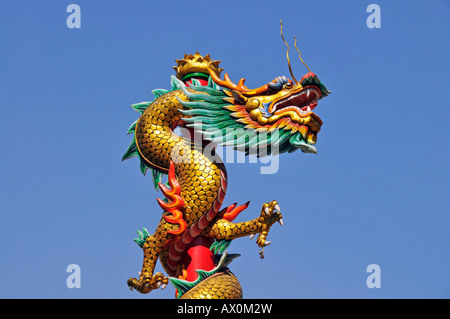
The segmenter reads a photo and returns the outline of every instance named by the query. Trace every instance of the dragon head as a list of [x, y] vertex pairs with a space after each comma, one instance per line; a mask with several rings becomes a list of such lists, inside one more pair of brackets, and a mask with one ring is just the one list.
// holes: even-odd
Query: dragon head
[[[290, 73], [294, 81], [282, 76], [256, 89], [249, 89], [244, 84], [244, 77], [236, 84], [232, 82], [227, 73], [221, 80], [220, 75], [223, 69], [218, 67], [220, 61], [212, 61], [208, 55], [204, 58], [198, 54], [189, 56], [185, 55], [185, 59], [177, 61], [177, 78], [184, 69], [198, 71], [207, 71], [210, 76], [206, 88], [202, 86], [200, 81], [194, 81], [189, 83], [191, 90], [182, 89], [191, 102], [179, 102], [187, 109], [180, 112], [189, 117], [185, 118], [186, 125], [195, 129], [207, 140], [232, 146], [236, 149], [243, 150], [248, 154], [255, 153], [259, 156], [277, 153], [292, 152], [298, 149], [308, 153], [316, 153], [315, 147], [317, 135], [321, 128], [322, 121], [313, 111], [317, 105], [318, 101], [330, 93], [314, 73], [312, 73], [301, 57], [301, 53], [296, 44], [296, 37], [294, 45], [299, 54], [299, 58], [309, 71], [298, 82], [292, 72], [289, 56], [289, 46], [284, 39], [281, 19], [281, 36], [287, 47], [287, 59]], [[216, 90], [218, 84], [223, 90]]]
[[[183, 119], [188, 127], [192, 127], [202, 134], [203, 138], [210, 141], [219, 142], [226, 146], [231, 146], [248, 154], [266, 155], [287, 152], [292, 152], [298, 149], [308, 153], [316, 153], [316, 148], [312, 145], [316, 144], [317, 134], [321, 130], [322, 120], [312, 111], [318, 106], [318, 101], [330, 93], [314, 73], [310, 72], [304, 75], [299, 82], [293, 81], [282, 76], [256, 89], [249, 89], [244, 85], [245, 79], [241, 79], [237, 84], [233, 83], [226, 73], [223, 80], [212, 69], [208, 69], [210, 76], [209, 84], [204, 86], [194, 81], [188, 89], [180, 86], [190, 101], [180, 101], [186, 109], [180, 111], [187, 116]], [[221, 86], [223, 90], [218, 90], [216, 86]]]
[[[212, 61], [208, 55], [203, 58], [198, 54], [187, 56], [182, 60], [177, 60], [177, 78], [186, 73], [196, 71], [209, 72], [209, 80], [206, 86], [201, 86], [207, 82], [203, 79], [203, 83], [194, 80], [189, 83], [190, 89], [186, 89], [183, 84], [179, 85], [191, 102], [179, 101], [186, 109], [180, 111], [187, 116], [184, 120], [187, 126], [195, 129], [207, 140], [221, 143], [249, 153], [255, 153], [259, 156], [277, 153], [292, 152], [298, 149], [308, 153], [316, 153], [315, 144], [323, 121], [312, 111], [318, 106], [318, 101], [330, 93], [314, 73], [312, 73], [301, 57], [301, 53], [297, 48], [295, 36], [295, 47], [299, 54], [299, 58], [309, 71], [298, 82], [292, 72], [289, 57], [289, 46], [284, 39], [281, 19], [281, 36], [287, 47], [287, 59], [290, 73], [294, 81], [282, 76], [256, 89], [249, 89], [244, 84], [244, 77], [236, 84], [232, 82], [227, 73], [221, 80], [220, 75], [223, 69], [218, 68], [220, 61]], [[221, 86], [224, 90], [217, 90], [217, 86]]]
[[[213, 81], [223, 87], [229, 89], [224, 91], [229, 97], [228, 101], [234, 105], [227, 108], [235, 112], [231, 115], [244, 125], [246, 129], [253, 129], [262, 132], [271, 132], [277, 129], [290, 134], [290, 146], [299, 148], [305, 152], [317, 152], [313, 146], [316, 142], [317, 134], [321, 130], [322, 120], [312, 111], [318, 105], [318, 101], [330, 93], [314, 73], [310, 72], [304, 75], [299, 82], [295, 82], [283, 76], [279, 77], [259, 88], [251, 90], [244, 86], [245, 79], [241, 79], [236, 86], [225, 73], [225, 80], [219, 79], [214, 72], [210, 72]], [[288, 148], [290, 152], [296, 148]]]

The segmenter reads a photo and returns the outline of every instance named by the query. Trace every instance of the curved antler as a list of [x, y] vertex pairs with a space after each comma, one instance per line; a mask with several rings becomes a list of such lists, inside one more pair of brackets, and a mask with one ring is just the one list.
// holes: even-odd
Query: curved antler
[[251, 89], [247, 88], [244, 84], [245, 80], [245, 78], [241, 78], [238, 83], [237, 85], [231, 81], [227, 72], [224, 76], [224, 80], [220, 79], [220, 78], [213, 70], [209, 69], [208, 70], [210, 75], [215, 83], [225, 88], [238, 91], [247, 96], [249, 96], [259, 94], [266, 92], [269, 88], [269, 84], [266, 84], [260, 87], [255, 89]]
[[208, 70], [210, 75], [215, 83], [225, 88], [242, 92], [250, 91], [249, 90], [244, 84], [245, 80], [245, 78], [241, 78], [237, 85], [231, 81], [227, 72], [224, 76], [224, 80], [220, 79], [220, 78], [213, 70], [209, 69]]

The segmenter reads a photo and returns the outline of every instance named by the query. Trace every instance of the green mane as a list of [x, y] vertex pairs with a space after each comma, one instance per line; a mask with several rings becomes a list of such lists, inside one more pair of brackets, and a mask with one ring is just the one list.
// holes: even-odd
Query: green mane
[[[143, 175], [146, 175], [147, 170], [150, 169], [152, 176], [154, 186], [156, 190], [160, 190], [158, 184], [162, 182], [162, 176], [166, 174], [158, 170], [154, 169], [147, 165], [146, 161], [142, 158], [138, 151], [135, 137], [134, 133], [136, 128], [137, 120], [132, 123], [127, 132], [127, 134], [133, 134], [133, 139], [124, 155], [123, 154], [122, 161], [138, 156], [140, 163], [140, 169]], [[171, 90], [157, 89], [152, 91], [155, 97], [152, 101], [148, 102], [142, 102], [131, 105], [131, 107], [135, 110], [141, 115], [146, 110], [148, 106], [152, 103], [158, 98], [168, 93], [179, 89], [184, 86], [183, 82], [182, 82], [174, 77], [172, 77], [171, 86]]]
[[255, 154], [259, 157], [273, 154], [274, 155], [289, 152], [293, 152], [300, 148], [304, 152], [316, 152], [315, 148], [307, 143], [299, 131], [294, 133], [289, 129], [275, 129], [270, 132], [263, 130], [259, 130], [249, 125], [242, 123], [240, 118], [232, 111], [229, 96], [222, 90], [216, 88], [214, 82], [210, 79], [207, 87], [195, 83], [190, 86], [195, 92], [190, 91], [184, 86], [181, 87], [182, 91], [189, 98], [189, 102], [178, 99], [185, 109], [179, 112], [190, 117], [183, 118], [187, 127], [193, 128], [196, 132], [201, 134], [205, 140], [218, 143], [224, 146], [230, 146], [236, 150], [245, 152], [246, 155]]
[[[152, 101], [134, 104], [130, 106], [141, 115], [154, 100], [172, 91], [181, 89], [190, 101], [177, 100], [183, 105], [184, 109], [179, 111], [185, 116], [186, 126], [193, 128], [196, 133], [200, 133], [204, 139], [212, 142], [219, 143], [224, 146], [230, 146], [236, 150], [245, 152], [246, 155], [254, 154], [260, 157], [273, 154], [280, 154], [286, 152], [293, 152], [300, 148], [304, 152], [316, 153], [315, 147], [307, 144], [300, 132], [293, 133], [288, 129], [276, 129], [269, 132], [265, 130], [259, 130], [243, 123], [239, 117], [232, 111], [229, 96], [213, 82], [210, 76], [207, 86], [202, 86], [200, 82], [193, 78], [191, 87], [195, 92], [188, 89], [182, 81], [173, 76], [171, 76], [171, 90], [157, 89], [152, 91], [155, 97]], [[151, 172], [155, 189], [159, 189], [158, 183], [161, 183], [164, 173], [150, 167], [140, 155], [138, 151], [134, 134], [137, 120], [128, 129], [127, 134], [133, 134], [133, 139], [122, 159], [123, 161], [137, 156], [140, 160], [140, 169], [144, 176], [149, 168]]]

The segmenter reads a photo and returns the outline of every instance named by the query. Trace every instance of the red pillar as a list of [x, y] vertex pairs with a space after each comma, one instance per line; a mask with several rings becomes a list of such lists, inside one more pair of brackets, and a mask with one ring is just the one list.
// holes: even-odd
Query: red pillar
[[[212, 270], [215, 266], [214, 261], [214, 256], [212, 251], [209, 250], [214, 240], [210, 238], [204, 237], [197, 237], [190, 246], [183, 254], [182, 259], [182, 263], [184, 264], [187, 274], [186, 280], [191, 281], [196, 280], [198, 275], [195, 271], [199, 269], [203, 270], [208, 271]], [[187, 86], [192, 83], [193, 78], [197, 80], [201, 83], [201, 85], [205, 86], [209, 83], [205, 78], [199, 77], [192, 77], [192, 78], [186, 77], [189, 79], [183, 83]], [[193, 131], [191, 128], [191, 132], [193, 137]]]
[[211, 244], [213, 243], [213, 239], [205, 237], [197, 237], [191, 245], [183, 254], [182, 258], [182, 262], [185, 266], [187, 274], [186, 281], [193, 281], [197, 279], [197, 274], [194, 270], [203, 270], [208, 271], [212, 270], [215, 266], [214, 261], [214, 257], [213, 253], [210, 249]]

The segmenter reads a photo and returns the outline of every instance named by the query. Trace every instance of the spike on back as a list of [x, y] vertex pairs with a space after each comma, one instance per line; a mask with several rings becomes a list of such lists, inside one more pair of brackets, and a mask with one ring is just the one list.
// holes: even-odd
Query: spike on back
[[168, 180], [170, 188], [161, 183], [157, 184], [168, 201], [166, 202], [158, 198], [157, 200], [160, 207], [171, 214], [171, 216], [164, 216], [165, 220], [170, 223], [179, 225], [179, 229], [177, 230], [166, 231], [171, 234], [178, 235], [182, 234], [187, 228], [187, 224], [183, 217], [182, 211], [184, 207], [185, 203], [181, 195], [181, 188], [176, 178], [175, 171], [175, 167], [173, 162], [171, 160], [170, 164], [168, 176]]

